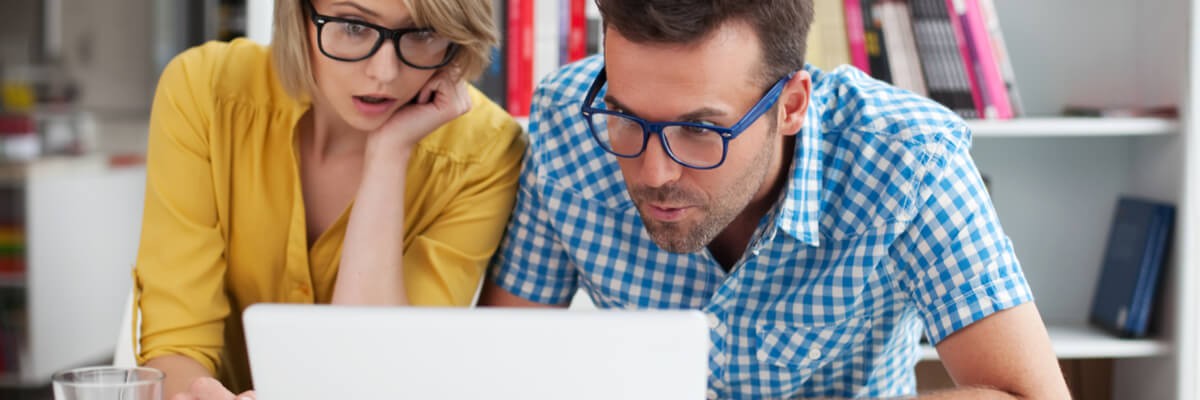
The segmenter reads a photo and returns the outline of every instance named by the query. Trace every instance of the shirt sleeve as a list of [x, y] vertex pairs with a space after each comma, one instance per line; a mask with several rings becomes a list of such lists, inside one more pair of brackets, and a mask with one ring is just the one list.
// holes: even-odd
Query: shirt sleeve
[[1011, 240], [1004, 233], [981, 178], [965, 146], [951, 146], [938, 173], [932, 173], [923, 184], [924, 189], [919, 197], [925, 200], [906, 232], [897, 241], [898, 284], [908, 293], [909, 301], [914, 304], [926, 326], [926, 335], [934, 345], [951, 334], [996, 312], [1032, 301], [1033, 297], [1014, 252]]
[[530, 145], [521, 174], [519, 188], [511, 220], [492, 267], [491, 278], [498, 286], [515, 295], [533, 302], [556, 305], [564, 305], [570, 302], [576, 290], [577, 284], [576, 273], [556, 234], [553, 224], [555, 220], [545, 205], [546, 183], [539, 175], [543, 161], [537, 151], [539, 139], [562, 134], [566, 134], [552, 117], [550, 101], [557, 97], [548, 88], [554, 86], [543, 83], [533, 98], [530, 119]]
[[502, 125], [486, 127], [503, 131], [498, 137], [503, 138], [501, 143], [487, 144], [495, 149], [478, 164], [472, 167], [468, 182], [441, 213], [434, 224], [417, 235], [404, 253], [404, 277], [410, 300], [417, 305], [447, 305], [468, 306], [473, 299], [489, 263], [496, 250], [512, 211], [525, 146], [520, 127], [507, 116]]
[[147, 162], [147, 173], [142, 230], [134, 273], [135, 301], [142, 317], [139, 363], [168, 354], [179, 354], [192, 358], [215, 374], [220, 365], [220, 353], [224, 345], [224, 322], [231, 310], [224, 283], [226, 266], [224, 238], [219, 226], [207, 130], [213, 117], [211, 85], [212, 63], [203, 61], [212, 54], [203, 54], [210, 49], [188, 51], [176, 58], [165, 68], [157, 87], [150, 119]]

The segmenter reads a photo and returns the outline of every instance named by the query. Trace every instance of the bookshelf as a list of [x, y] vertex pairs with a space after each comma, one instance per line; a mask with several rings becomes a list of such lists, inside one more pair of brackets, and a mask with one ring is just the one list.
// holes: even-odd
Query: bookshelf
[[[1161, 0], [1130, 2], [1115, 0], [1051, 0], [1039, 2], [995, 2], [1026, 111], [1025, 117], [1008, 121], [970, 121], [975, 137], [972, 153], [982, 174], [989, 178], [992, 197], [1004, 228], [1012, 239], [1060, 359], [1111, 362], [1111, 377], [1107, 380], [1072, 382], [1077, 385], [1107, 385], [1112, 398], [1196, 399], [1196, 294], [1196, 219], [1198, 163], [1193, 131], [1196, 61], [1180, 49], [1196, 49], [1197, 28], [1188, 23], [1198, 14], [1192, 2]], [[1133, 195], [1172, 202], [1178, 207], [1172, 252], [1164, 268], [1151, 336], [1142, 340], [1121, 339], [1087, 326], [1087, 316], [1094, 294], [1114, 207], [1119, 195]], [[1057, 117], [1062, 108], [1073, 105], [1149, 107], [1178, 104], [1181, 118], [1109, 118]], [[929, 361], [937, 358], [931, 347], [921, 353]]]

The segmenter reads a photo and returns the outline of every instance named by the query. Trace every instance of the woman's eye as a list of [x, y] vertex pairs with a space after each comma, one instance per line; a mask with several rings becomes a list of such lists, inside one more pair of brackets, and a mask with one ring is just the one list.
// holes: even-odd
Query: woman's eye
[[420, 31], [415, 31], [408, 34], [411, 35], [411, 39], [419, 41], [428, 41], [433, 39], [435, 35], [434, 31], [425, 30]]
[[344, 30], [346, 34], [353, 36], [361, 35], [367, 28], [362, 25], [349, 23], [344, 25]]

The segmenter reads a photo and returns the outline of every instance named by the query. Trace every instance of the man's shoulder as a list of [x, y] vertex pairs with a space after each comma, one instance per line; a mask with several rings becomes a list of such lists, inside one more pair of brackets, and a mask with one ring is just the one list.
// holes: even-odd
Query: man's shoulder
[[533, 102], [541, 106], [550, 107], [581, 103], [590, 85], [598, 73], [605, 66], [601, 55], [594, 55], [578, 61], [565, 65], [539, 82], [535, 92]]
[[597, 55], [566, 65], [541, 81], [534, 93], [528, 129], [529, 145], [526, 161], [527, 175], [537, 177], [539, 184], [559, 190], [567, 190], [615, 208], [625, 207], [629, 202], [618, 168], [609, 155], [594, 142], [586, 122], [582, 117], [580, 106], [588, 88], [604, 64], [602, 58]]
[[[824, 218], [823, 232], [853, 236], [870, 226], [883, 226], [910, 220], [922, 205], [927, 187], [945, 175], [948, 159], [967, 155], [971, 140], [971, 133], [966, 123], [952, 111], [929, 99], [876, 80], [851, 67], [842, 67], [828, 73], [815, 71], [813, 102], [820, 120], [820, 133], [823, 151], [822, 209], [827, 213], [834, 214], [836, 218]], [[869, 205], [862, 204], [863, 198], [875, 200]]]
[[920, 150], [925, 146], [934, 145], [965, 149], [971, 144], [970, 130], [963, 119], [944, 106], [928, 98], [875, 79], [852, 66], [843, 66], [829, 72], [810, 69], [814, 76], [813, 102], [820, 115], [823, 135], [853, 135], [862, 136], [862, 140], [893, 142]]

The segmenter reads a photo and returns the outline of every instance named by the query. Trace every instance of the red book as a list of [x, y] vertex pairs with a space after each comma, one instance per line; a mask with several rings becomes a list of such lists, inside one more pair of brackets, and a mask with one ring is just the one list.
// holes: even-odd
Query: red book
[[534, 0], [508, 0], [507, 29], [508, 42], [507, 73], [508, 89], [506, 102], [509, 113], [516, 117], [528, 117], [533, 89], [533, 36]]
[[566, 60], [568, 63], [579, 60], [586, 57], [586, 15], [585, 11], [588, 0], [569, 0], [569, 19], [567, 39], [567, 56]]

